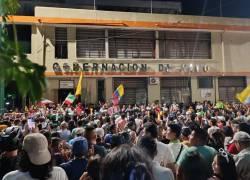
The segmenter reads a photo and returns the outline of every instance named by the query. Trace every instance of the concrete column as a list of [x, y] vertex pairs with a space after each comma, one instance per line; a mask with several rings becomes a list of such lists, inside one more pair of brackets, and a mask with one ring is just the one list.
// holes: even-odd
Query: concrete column
[[155, 34], [156, 41], [155, 44], [155, 59], [159, 59], [159, 51], [160, 53], [159, 46], [159, 31], [156, 31]]
[[220, 100], [219, 97], [219, 90], [218, 77], [214, 77], [214, 84], [215, 98], [215, 102]]
[[108, 31], [106, 28], [105, 33], [105, 58], [109, 58], [109, 42], [108, 35]]
[[68, 46], [68, 59], [73, 59], [74, 61], [77, 57], [76, 56], [76, 28], [72, 27], [68, 27], [70, 28], [67, 28], [67, 32]]
[[197, 85], [197, 77], [191, 77], [191, 92], [192, 102], [199, 101], [199, 99], [200, 99], [198, 94], [199, 92]]
[[250, 85], [250, 77], [246, 77], [246, 84], [247, 86]]
[[97, 79], [95, 78], [91, 78], [90, 85], [90, 89], [89, 87], [91, 98], [91, 103], [95, 104], [96, 102], [97, 104], [97, 95], [98, 97], [97, 90]]
[[155, 85], [150, 85], [148, 82], [148, 103], [152, 103], [156, 100], [159, 100], [159, 102], [161, 101], [160, 92], [160, 83], [159, 83]]
[[113, 92], [113, 79], [109, 77], [110, 78], [105, 78], [105, 97], [107, 102], [111, 102], [111, 100]]

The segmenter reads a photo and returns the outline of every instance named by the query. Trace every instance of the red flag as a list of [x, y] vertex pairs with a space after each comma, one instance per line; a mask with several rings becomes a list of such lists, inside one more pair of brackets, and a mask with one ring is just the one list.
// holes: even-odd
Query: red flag
[[119, 104], [119, 97], [113, 96], [112, 102], [114, 106], [115, 104], [115, 106]]

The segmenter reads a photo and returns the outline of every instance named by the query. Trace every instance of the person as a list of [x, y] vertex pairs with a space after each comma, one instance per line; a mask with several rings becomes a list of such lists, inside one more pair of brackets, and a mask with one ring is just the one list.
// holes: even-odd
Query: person
[[183, 159], [182, 163], [181, 164], [177, 169], [177, 180], [207, 180], [208, 178], [208, 167], [206, 162], [204, 158], [198, 152], [194, 151], [189, 151]]
[[144, 124], [143, 135], [141, 136], [148, 136], [154, 138], [156, 140], [157, 148], [157, 154], [154, 159], [156, 161], [165, 166], [170, 165], [174, 163], [174, 157], [172, 153], [170, 147], [169, 149], [168, 145], [164, 144], [161, 142], [157, 140], [158, 134], [157, 127], [154, 123], [150, 122], [148, 122]]
[[159, 164], [159, 162], [153, 160], [157, 153], [157, 145], [155, 139], [154, 139], [151, 137], [143, 136], [138, 142], [138, 147], [142, 149], [150, 158], [151, 159], [153, 164], [152, 167], [153, 177], [154, 175], [155, 180], [174, 180], [174, 176], [171, 170], [167, 168], [163, 167]]
[[172, 152], [173, 156], [175, 162], [177, 162], [178, 159], [183, 149], [185, 148], [183, 144], [181, 144], [180, 140], [179, 140], [181, 132], [181, 127], [177, 124], [169, 124], [167, 128], [166, 137], [170, 141], [168, 145]]
[[224, 140], [225, 138], [221, 131], [214, 131], [216, 132], [212, 133], [209, 139], [208, 145], [211, 147], [212, 147], [218, 151], [219, 149], [224, 148]]
[[189, 136], [191, 133], [191, 129], [188, 127], [183, 127], [181, 131], [181, 140], [182, 144], [187, 145], [185, 146], [190, 146], [189, 141]]
[[21, 130], [17, 127], [9, 127], [3, 132], [5, 133], [1, 134], [0, 141], [0, 152], [2, 152], [0, 156], [0, 179], [2, 179], [5, 174], [11, 171], [13, 171], [17, 169], [18, 155], [19, 142], [20, 140], [19, 139], [21, 135]]
[[[95, 156], [90, 158], [87, 166], [87, 174], [91, 179], [92, 180], [100, 180], [100, 173], [101, 157], [98, 155]], [[81, 178], [84, 176], [82, 175], [80, 179], [81, 180]]]
[[116, 148], [115, 148], [109, 153], [107, 155], [103, 160], [101, 167], [100, 176], [101, 176], [100, 180], [126, 180], [130, 179], [132, 180], [139, 179], [148, 180], [152, 180], [153, 178], [150, 160], [147, 157], [140, 149], [134, 146], [132, 147], [129, 145], [122, 145]]
[[86, 158], [88, 150], [88, 144], [87, 140], [83, 137], [76, 137], [78, 138], [74, 138], [74, 142], [72, 144], [72, 153], [74, 157], [74, 159], [60, 165], [65, 171], [67, 175], [69, 180], [78, 180], [81, 176], [86, 170], [87, 164], [87, 160]]
[[233, 157], [223, 149], [221, 148], [218, 153], [214, 158], [212, 165], [214, 174], [213, 177], [209, 178], [209, 180], [237, 180], [237, 175], [235, 163]]
[[117, 128], [118, 132], [122, 132], [125, 128], [127, 123], [127, 121], [125, 113], [122, 113], [120, 118], [117, 120], [116, 121]]
[[60, 145], [62, 140], [61, 139], [57, 137], [53, 137], [52, 140], [51, 148], [52, 152], [52, 155], [55, 162], [55, 165], [59, 166], [61, 164], [65, 162], [65, 161], [60, 149]]
[[235, 163], [238, 176], [238, 180], [243, 180], [250, 179], [250, 135], [247, 133], [242, 131], [238, 131], [240, 132], [235, 133], [233, 139], [236, 147], [239, 152], [238, 154], [234, 156]]
[[208, 177], [212, 176], [213, 171], [212, 170], [212, 164], [214, 157], [217, 153], [217, 152], [214, 148], [207, 146], [208, 135], [206, 131], [198, 127], [194, 128], [190, 136], [189, 141], [191, 146], [183, 150], [177, 162], [177, 166], [181, 166], [185, 159], [187, 155], [191, 153], [189, 152], [195, 152], [200, 153], [200, 155], [204, 158], [209, 169], [208, 173], [209, 171]]
[[28, 180], [38, 179], [59, 180], [68, 180], [67, 176], [65, 172], [62, 168], [58, 167], [53, 167], [52, 162], [53, 160], [50, 152], [48, 148], [48, 144], [47, 140], [45, 136], [39, 133], [33, 133], [26, 136], [25, 137], [23, 143], [23, 150], [22, 154], [20, 158], [20, 165], [19, 163], [20, 168], [19, 170], [8, 172], [3, 178], [3, 180], [23, 179]]
[[85, 132], [84, 136], [87, 140], [88, 142], [89, 148], [93, 146], [94, 147], [94, 151], [95, 155], [98, 154], [102, 157], [105, 157], [106, 153], [107, 153], [105, 147], [103, 146], [97, 145], [96, 139], [97, 141], [97, 135], [94, 127], [92, 126], [88, 126], [85, 128]]
[[212, 118], [209, 123], [210, 126], [207, 131], [208, 131], [208, 134], [211, 138], [212, 136], [212, 134], [220, 130], [220, 129], [217, 125], [217, 120], [214, 118]]
[[60, 128], [61, 126], [61, 130], [58, 131], [61, 139], [68, 141], [70, 137], [71, 133], [69, 129], [68, 131], [68, 124], [64, 121], [62, 122]]

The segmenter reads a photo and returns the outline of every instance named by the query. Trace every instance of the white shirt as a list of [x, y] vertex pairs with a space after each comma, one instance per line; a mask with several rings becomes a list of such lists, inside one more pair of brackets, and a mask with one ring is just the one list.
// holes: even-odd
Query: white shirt
[[[29, 172], [23, 172], [16, 170], [17, 171], [12, 171], [6, 174], [3, 178], [3, 180], [35, 180], [30, 176]], [[65, 172], [62, 168], [58, 167], [53, 167], [53, 169], [51, 173], [51, 177], [47, 180], [68, 180], [68, 178]]]
[[174, 161], [174, 156], [171, 151], [168, 145], [165, 144], [156, 140], [157, 148], [157, 154], [154, 159], [156, 161], [161, 164], [163, 162], [164, 165], [166, 165], [170, 163], [174, 163], [175, 159]]
[[143, 120], [138, 118], [135, 119], [136, 129], [139, 129], [143, 123]]
[[179, 142], [175, 143], [169, 143], [168, 146], [170, 149], [173, 155], [173, 158], [175, 162], [176, 160], [178, 155], [179, 155], [181, 148], [181, 146], [183, 146], [182, 151], [184, 150], [185, 146], [183, 145]]
[[220, 130], [220, 128], [216, 126], [210, 126], [212, 127], [208, 128], [208, 133], [211, 138], [211, 135], [219, 130]]
[[152, 170], [153, 174], [155, 180], [174, 180], [174, 176], [171, 170], [167, 168], [160, 166], [160, 164], [158, 162], [154, 161], [153, 162]]
[[234, 157], [235, 162], [236, 166], [236, 168], [238, 176], [238, 180], [249, 180], [250, 178], [250, 147], [248, 148], [247, 148], [241, 151], [236, 155]]

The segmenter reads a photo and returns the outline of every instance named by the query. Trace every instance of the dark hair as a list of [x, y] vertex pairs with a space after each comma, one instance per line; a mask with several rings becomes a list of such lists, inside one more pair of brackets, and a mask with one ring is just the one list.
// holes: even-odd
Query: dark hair
[[191, 133], [191, 132], [190, 128], [186, 127], [181, 130], [181, 134], [186, 137], [188, 137]]
[[84, 121], [81, 120], [77, 121], [77, 125], [78, 127], [82, 127], [83, 126], [83, 122]]
[[104, 159], [101, 168], [101, 180], [126, 180], [130, 179], [137, 180], [135, 179], [152, 180], [153, 178], [151, 165], [149, 159], [147, 159], [143, 152], [138, 148], [136, 147], [132, 147], [128, 145], [123, 145], [119, 147], [112, 150]]
[[150, 133], [151, 137], [156, 138], [157, 138], [158, 134], [158, 130], [156, 125], [154, 123], [150, 122], [146, 123], [145, 122], [144, 127], [146, 132], [149, 133]]
[[34, 165], [30, 160], [27, 153], [24, 151], [21, 152], [21, 153], [19, 165], [19, 170], [22, 172], [29, 172], [30, 176], [35, 179], [43, 180], [47, 179], [51, 177], [51, 173], [53, 169], [52, 157], [51, 159], [48, 163], [41, 165]]
[[222, 131], [226, 138], [227, 137], [233, 137], [234, 134], [232, 128], [230, 126], [226, 126], [222, 128]]
[[239, 126], [239, 131], [243, 131], [249, 134], [250, 134], [250, 125], [244, 122], [242, 123], [240, 123]]
[[45, 130], [42, 130], [39, 132], [45, 136], [47, 140], [49, 145], [51, 144], [51, 142], [52, 136], [50, 131], [43, 129]]
[[217, 124], [217, 120], [214, 118], [213, 117], [210, 121], [213, 126], [216, 126]]
[[207, 164], [205, 159], [197, 152], [191, 151], [193, 152], [189, 152], [189, 153], [183, 161], [180, 166], [178, 171], [177, 176], [180, 176], [182, 180], [207, 180], [208, 176], [209, 173]]
[[124, 137], [119, 134], [115, 134], [113, 135], [112, 136], [111, 143], [111, 147], [112, 149], [121, 145], [124, 144]]
[[88, 174], [91, 178], [93, 180], [99, 180], [100, 178], [100, 171], [101, 161], [101, 157], [98, 155], [95, 156], [90, 158], [88, 162], [87, 169]]
[[131, 137], [129, 133], [130, 132], [122, 132], [121, 134], [122, 138], [123, 136], [124, 144], [131, 144]]
[[227, 159], [219, 153], [218, 152], [217, 157], [218, 163], [220, 168], [220, 172], [221, 174], [219, 176], [221, 180], [237, 180], [237, 175], [235, 163], [233, 157], [228, 153], [227, 152], [228, 158], [229, 161], [227, 163]]
[[155, 139], [151, 137], [145, 136], [143, 137], [141, 137], [138, 142], [137, 144], [139, 148], [140, 148], [146, 153], [153, 159], [156, 156], [157, 152], [157, 145]]
[[205, 144], [207, 143], [208, 139], [208, 135], [207, 131], [203, 130], [205, 129], [199, 128], [194, 128], [193, 131], [195, 132], [195, 136], [199, 139], [200, 143]]
[[219, 131], [215, 131], [217, 132], [212, 133], [211, 138], [210, 136], [208, 145], [212, 147], [218, 151], [220, 148], [224, 148], [224, 139], [225, 139], [223, 134]]
[[173, 132], [176, 134], [176, 138], [180, 138], [179, 137], [181, 133], [181, 127], [179, 125], [175, 124], [169, 124], [168, 126], [171, 130]]
[[108, 129], [108, 130], [111, 134], [113, 130], [114, 131], [116, 128], [116, 126], [117, 125], [113, 124], [109, 126]]
[[121, 115], [122, 120], [123, 118], [124, 120], [126, 116], [123, 112]]
[[70, 120], [68, 123], [68, 128], [71, 132], [76, 126], [75, 125], [75, 121], [74, 120]]
[[95, 130], [95, 127], [93, 126], [86, 126], [85, 131], [84, 137], [89, 141], [89, 139], [90, 137], [89, 138], [90, 134], [91, 133]]
[[62, 140], [61, 139], [57, 137], [53, 137], [51, 141], [51, 147], [53, 152], [57, 152], [59, 149], [59, 145]]

